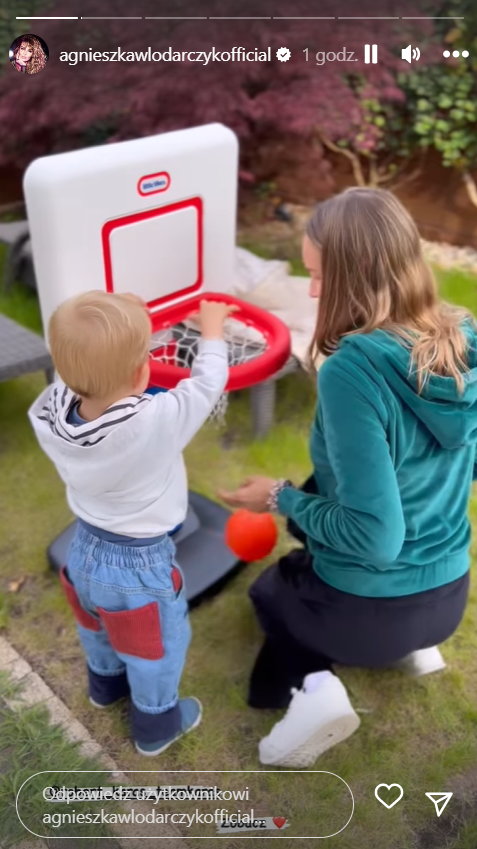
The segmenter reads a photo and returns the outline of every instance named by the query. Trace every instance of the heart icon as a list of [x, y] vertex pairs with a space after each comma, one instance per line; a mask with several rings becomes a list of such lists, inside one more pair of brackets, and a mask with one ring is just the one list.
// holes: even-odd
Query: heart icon
[[[380, 784], [375, 787], [375, 796], [379, 802], [387, 808], [390, 809], [396, 805], [403, 797], [404, 793], [403, 789], [401, 785], [395, 783], [390, 785], [383, 783]], [[381, 788], [385, 788], [388, 792], [395, 788], [397, 789], [398, 793], [397, 797], [390, 801], [385, 801], [380, 794]], [[395, 793], [390, 796], [392, 797]]]
[[287, 818], [283, 817], [274, 817], [273, 819], [273, 823], [275, 824], [278, 829], [280, 829], [286, 824], [287, 820]]

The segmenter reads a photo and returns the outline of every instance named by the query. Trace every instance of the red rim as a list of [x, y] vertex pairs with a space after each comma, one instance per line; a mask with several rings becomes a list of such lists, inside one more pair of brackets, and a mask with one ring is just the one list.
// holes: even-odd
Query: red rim
[[[224, 293], [200, 293], [200, 294], [163, 310], [156, 314], [151, 315], [152, 328], [153, 332], [177, 324], [199, 308], [200, 301], [204, 299], [224, 302], [237, 305], [240, 309], [233, 316], [258, 329], [267, 340], [267, 347], [264, 352], [252, 360], [230, 367], [229, 379], [225, 388], [227, 391], [243, 389], [264, 381], [283, 367], [291, 353], [289, 329], [280, 319], [263, 309]], [[190, 376], [191, 369], [159, 362], [151, 359], [151, 384], [166, 389], [174, 388], [180, 380]]]

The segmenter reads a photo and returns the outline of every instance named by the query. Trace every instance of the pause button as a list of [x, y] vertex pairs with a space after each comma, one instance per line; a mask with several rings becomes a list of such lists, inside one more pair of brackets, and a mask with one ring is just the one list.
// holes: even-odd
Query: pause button
[[378, 44], [364, 44], [364, 61], [366, 65], [370, 63], [375, 64], [378, 62]]

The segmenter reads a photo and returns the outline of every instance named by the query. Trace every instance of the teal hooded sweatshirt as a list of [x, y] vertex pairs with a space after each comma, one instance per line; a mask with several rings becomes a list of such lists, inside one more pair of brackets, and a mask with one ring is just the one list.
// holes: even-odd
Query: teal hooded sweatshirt
[[311, 451], [317, 494], [309, 494], [288, 486], [279, 494], [278, 511], [292, 518], [306, 535], [315, 571], [327, 584], [353, 595], [372, 597], [394, 597], [413, 594], [450, 583], [465, 574], [469, 567], [470, 525], [467, 514], [477, 443], [477, 332], [470, 320], [461, 325], [468, 339], [468, 373], [464, 373], [464, 393], [459, 393], [454, 378], [432, 376], [419, 395], [415, 373], [410, 375], [410, 352], [396, 336], [384, 330], [344, 337], [335, 353], [324, 362], [318, 373], [318, 402], [311, 435]]

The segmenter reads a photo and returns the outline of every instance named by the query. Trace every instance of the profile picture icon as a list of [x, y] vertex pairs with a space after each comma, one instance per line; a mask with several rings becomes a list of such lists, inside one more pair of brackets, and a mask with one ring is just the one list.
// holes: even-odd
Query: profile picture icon
[[31, 34], [25, 34], [16, 38], [12, 43], [9, 49], [9, 58], [12, 65], [19, 73], [36, 74], [43, 70], [49, 58], [49, 51], [45, 41], [37, 35]]

